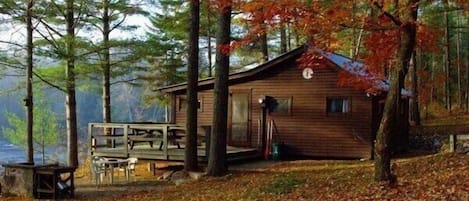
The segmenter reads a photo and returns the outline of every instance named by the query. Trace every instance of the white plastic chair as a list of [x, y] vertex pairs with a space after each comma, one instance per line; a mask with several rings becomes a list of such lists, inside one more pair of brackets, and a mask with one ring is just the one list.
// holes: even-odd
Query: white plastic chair
[[93, 175], [95, 178], [95, 182], [96, 188], [103, 181], [104, 177], [107, 173], [107, 169], [104, 163], [101, 162], [105, 160], [103, 157], [95, 156], [92, 158], [92, 162], [91, 167]]
[[119, 169], [120, 172], [124, 172], [126, 179], [127, 183], [129, 180], [131, 172], [135, 174], [135, 168], [138, 161], [138, 158], [136, 158], [132, 157], [127, 159], [126, 158], [127, 162], [126, 166], [120, 166]]
[[135, 176], [136, 165], [138, 161], [138, 158], [135, 158], [131, 157], [133, 158], [128, 158], [128, 163], [126, 169], [126, 177], [127, 181], [129, 181], [129, 177], [131, 173], [134, 173]]

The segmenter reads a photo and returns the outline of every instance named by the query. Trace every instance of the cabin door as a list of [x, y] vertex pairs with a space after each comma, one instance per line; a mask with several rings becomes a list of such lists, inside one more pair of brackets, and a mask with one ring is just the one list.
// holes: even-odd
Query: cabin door
[[228, 145], [235, 146], [249, 146], [249, 121], [250, 107], [249, 100], [250, 94], [247, 92], [232, 92], [230, 95], [230, 105], [229, 110], [230, 108], [229, 115], [229, 132]]

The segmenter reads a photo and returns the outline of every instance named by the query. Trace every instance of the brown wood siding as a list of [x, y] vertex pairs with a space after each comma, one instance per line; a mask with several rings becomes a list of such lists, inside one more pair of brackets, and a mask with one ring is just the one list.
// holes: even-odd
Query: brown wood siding
[[[261, 110], [258, 100], [261, 96], [266, 95], [283, 98], [292, 97], [291, 108], [291, 114], [268, 114], [268, 120], [274, 119], [279, 134], [273, 138], [284, 143], [293, 154], [324, 157], [347, 157], [366, 158], [370, 157], [372, 140], [371, 132], [372, 110], [372, 101], [363, 90], [358, 90], [348, 87], [341, 87], [337, 86], [338, 76], [338, 67], [331, 66], [315, 70], [312, 79], [308, 80], [302, 79], [302, 70], [297, 68], [294, 62], [289, 62], [277, 66], [241, 82], [232, 84], [229, 90], [251, 90], [251, 126], [252, 146], [255, 147], [258, 143], [258, 122]], [[210, 125], [213, 111], [213, 89], [199, 91], [199, 98], [203, 97], [203, 111], [199, 113], [199, 125]], [[347, 97], [350, 102], [350, 112], [343, 115], [327, 114], [326, 103], [328, 97]], [[185, 122], [185, 111], [176, 111], [176, 124]]]

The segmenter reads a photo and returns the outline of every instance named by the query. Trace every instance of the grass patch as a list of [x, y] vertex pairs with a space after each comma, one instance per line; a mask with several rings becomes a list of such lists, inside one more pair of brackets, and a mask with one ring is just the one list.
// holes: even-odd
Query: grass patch
[[293, 189], [297, 188], [304, 184], [305, 181], [302, 179], [298, 179], [295, 175], [291, 174], [285, 174], [283, 175], [279, 175], [273, 178], [272, 182], [266, 186], [265, 186], [261, 188], [261, 192], [279, 195], [282, 194], [290, 193]]

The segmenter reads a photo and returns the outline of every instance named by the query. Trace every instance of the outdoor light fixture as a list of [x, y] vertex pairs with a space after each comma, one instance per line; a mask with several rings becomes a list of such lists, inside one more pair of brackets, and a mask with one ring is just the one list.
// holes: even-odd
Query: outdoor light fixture
[[258, 99], [259, 104], [264, 104], [265, 102], [265, 97], [262, 97]]
[[258, 100], [258, 101], [261, 106], [261, 107], [265, 108], [270, 112], [274, 110], [277, 106], [278, 105], [277, 101], [274, 97], [270, 96], [261, 96]]
[[266, 107], [266, 96], [261, 96], [258, 100], [258, 101], [261, 106], [262, 107]]

